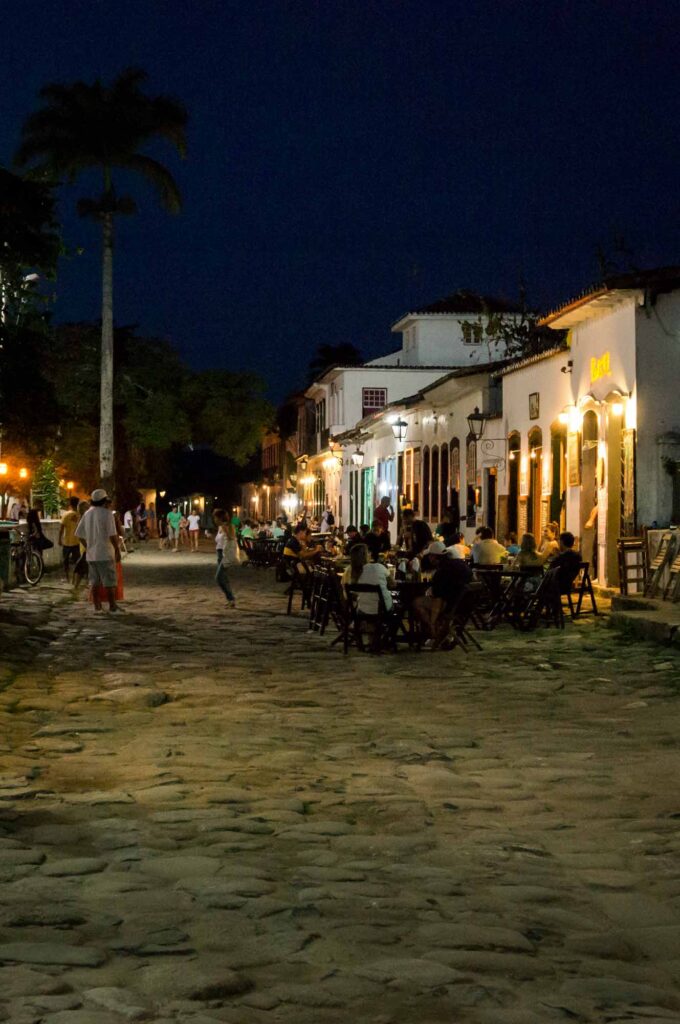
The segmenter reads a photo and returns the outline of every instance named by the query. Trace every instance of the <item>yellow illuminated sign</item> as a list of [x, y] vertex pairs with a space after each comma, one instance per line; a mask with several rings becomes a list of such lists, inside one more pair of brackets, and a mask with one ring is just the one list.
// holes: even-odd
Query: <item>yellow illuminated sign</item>
[[611, 373], [610, 364], [610, 354], [608, 350], [600, 358], [592, 357], [590, 361], [590, 378], [592, 383]]

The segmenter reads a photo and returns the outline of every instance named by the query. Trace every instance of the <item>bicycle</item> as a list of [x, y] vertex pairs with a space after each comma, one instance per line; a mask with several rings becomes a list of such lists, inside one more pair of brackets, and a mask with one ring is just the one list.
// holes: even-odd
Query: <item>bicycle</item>
[[44, 574], [44, 563], [42, 554], [33, 547], [28, 537], [22, 533], [17, 540], [12, 541], [10, 548], [11, 557], [14, 564], [16, 582], [20, 585], [25, 581], [32, 586], [37, 586]]

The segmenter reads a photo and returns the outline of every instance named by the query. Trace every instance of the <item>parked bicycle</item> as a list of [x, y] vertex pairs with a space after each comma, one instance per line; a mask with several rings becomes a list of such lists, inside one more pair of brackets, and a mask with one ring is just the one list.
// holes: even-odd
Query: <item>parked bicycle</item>
[[44, 561], [41, 553], [34, 548], [26, 534], [20, 533], [10, 546], [10, 552], [14, 567], [16, 581], [20, 586], [24, 581], [33, 586], [37, 586], [44, 574]]

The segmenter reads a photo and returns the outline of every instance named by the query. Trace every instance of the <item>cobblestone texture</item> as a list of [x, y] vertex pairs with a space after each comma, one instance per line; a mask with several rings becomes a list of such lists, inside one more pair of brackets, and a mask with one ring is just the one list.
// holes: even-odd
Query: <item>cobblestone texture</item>
[[435, 1024], [541, 1024], [554, 1021], [680, 1021], [680, 798], [678, 794], [680, 653], [630, 641], [592, 621], [522, 637], [506, 629], [482, 637], [484, 652], [345, 657], [329, 641], [308, 635], [303, 618], [285, 616], [284, 598], [271, 573], [242, 569], [233, 573], [239, 608], [227, 610], [212, 580], [212, 556], [148, 550], [126, 561], [129, 598], [125, 617], [95, 616], [85, 603], [71, 604], [57, 584], [3, 598], [0, 649], [0, 1019], [23, 1024], [105, 1024], [128, 1021], [254, 1024]]

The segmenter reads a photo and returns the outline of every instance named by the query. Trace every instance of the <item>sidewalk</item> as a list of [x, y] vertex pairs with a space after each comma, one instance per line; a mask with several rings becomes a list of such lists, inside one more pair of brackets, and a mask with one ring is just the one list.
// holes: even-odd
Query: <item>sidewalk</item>
[[680, 647], [680, 603], [676, 603], [632, 595], [616, 595], [612, 598], [611, 609], [609, 616], [611, 624], [617, 629], [625, 631], [640, 639]]

